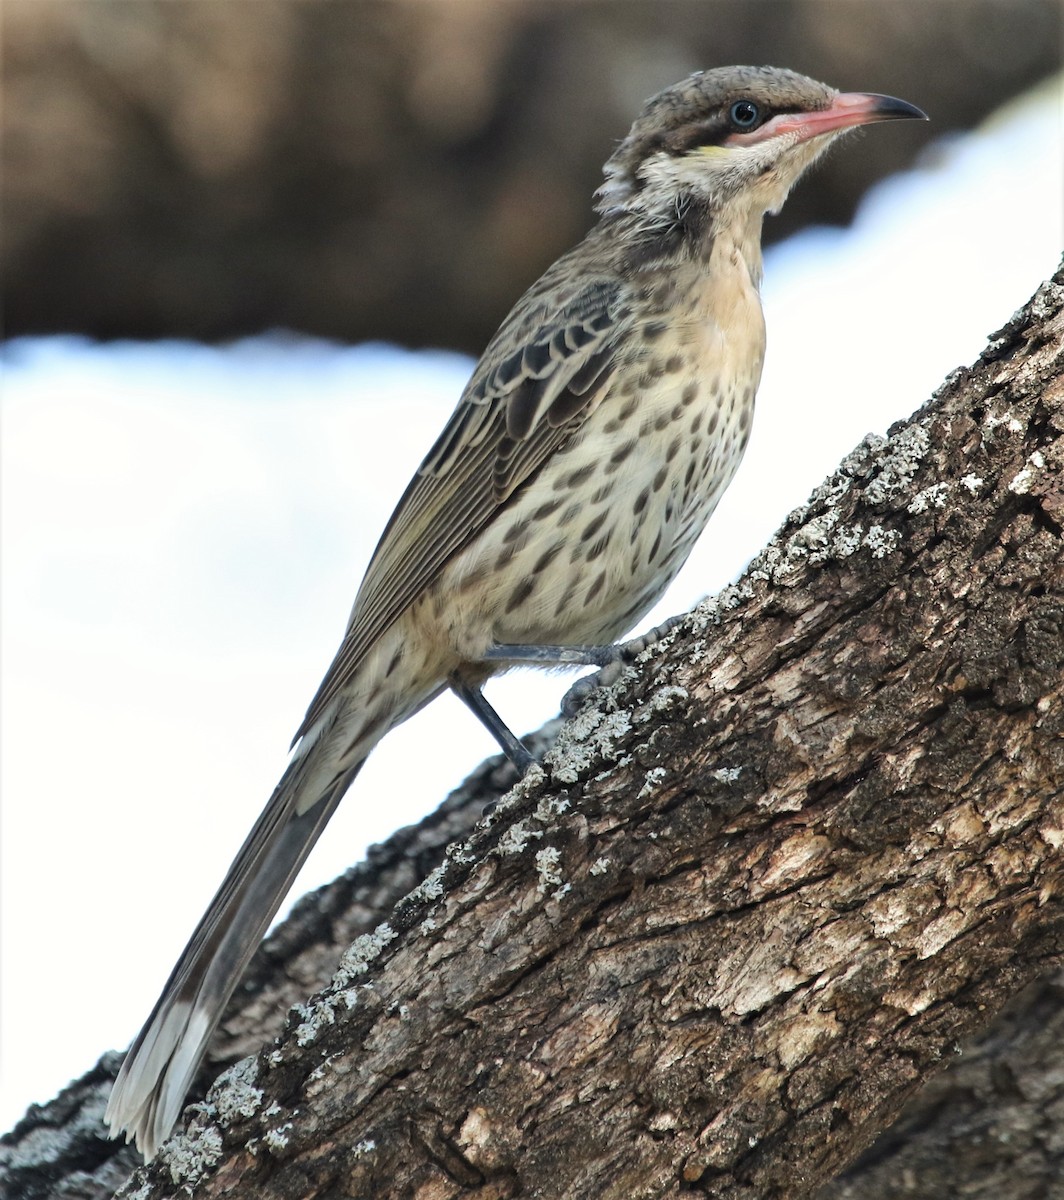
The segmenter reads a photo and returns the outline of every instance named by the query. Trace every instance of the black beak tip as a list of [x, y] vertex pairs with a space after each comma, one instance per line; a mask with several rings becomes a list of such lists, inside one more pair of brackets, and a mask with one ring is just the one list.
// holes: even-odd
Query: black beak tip
[[883, 95], [877, 95], [876, 115], [883, 119], [910, 119], [929, 120], [928, 116], [923, 110], [908, 102], [895, 97]]

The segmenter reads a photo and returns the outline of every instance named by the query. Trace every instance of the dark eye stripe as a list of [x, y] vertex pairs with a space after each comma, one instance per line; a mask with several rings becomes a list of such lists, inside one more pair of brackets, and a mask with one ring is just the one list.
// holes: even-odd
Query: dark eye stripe
[[[667, 131], [658, 131], [642, 139], [638, 158], [649, 159], [656, 151], [663, 151], [673, 156], [681, 156], [700, 146], [723, 145], [730, 135], [737, 132], [748, 132], [761, 126], [771, 117], [784, 110], [770, 107], [764, 103], [747, 98], [740, 98], [719, 109], [712, 115], [677, 127]], [[736, 120], [736, 115], [746, 120], [745, 124]]]
[[673, 155], [681, 155], [698, 146], [721, 143], [730, 131], [729, 123], [723, 116], [719, 115], [706, 120], [683, 126], [671, 132], [665, 140], [664, 148]]

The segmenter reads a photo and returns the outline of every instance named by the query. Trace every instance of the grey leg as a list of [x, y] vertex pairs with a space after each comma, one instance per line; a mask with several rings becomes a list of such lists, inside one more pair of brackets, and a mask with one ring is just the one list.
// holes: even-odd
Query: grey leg
[[507, 757], [522, 777], [535, 760], [534, 756], [522, 744], [513, 732], [508, 728], [494, 709], [487, 701], [480, 690], [457, 676], [452, 676], [449, 682], [451, 689], [469, 708], [494, 737]]
[[484, 655], [485, 661], [507, 661], [546, 665], [585, 665], [605, 667], [616, 662], [628, 663], [678, 625], [684, 618], [680, 615], [669, 619], [646, 633], [626, 642], [602, 646], [586, 645], [571, 646], [507, 644], [490, 647]]
[[[563, 697], [560, 711], [567, 716], [574, 715], [587, 695], [596, 688], [614, 682], [626, 665], [678, 625], [684, 617], [676, 616], [644, 634], [626, 642], [603, 646], [515, 645], [495, 645], [485, 653], [484, 660], [547, 665], [589, 665], [601, 668], [593, 674], [578, 680]], [[448, 681], [451, 688], [489, 731], [521, 775], [536, 760], [506, 725], [478, 688], [456, 675]]]
[[619, 648], [611, 645], [603, 646], [516, 645], [507, 644], [490, 647], [483, 656], [486, 661], [506, 661], [545, 665], [591, 665], [601, 667], [613, 661]]

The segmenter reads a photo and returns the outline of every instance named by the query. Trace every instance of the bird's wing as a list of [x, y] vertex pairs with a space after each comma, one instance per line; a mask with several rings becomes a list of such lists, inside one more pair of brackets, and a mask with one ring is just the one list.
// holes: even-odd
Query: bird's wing
[[558, 279], [565, 276], [563, 259], [519, 301], [484, 353], [445, 428], [406, 489], [377, 546], [354, 605], [344, 640], [296, 735], [296, 742], [319, 720], [368, 649], [436, 577], [446, 563], [479, 533], [522, 485], [526, 484], [601, 400], [616, 366], [616, 350], [627, 315], [618, 281], [584, 275], [559, 297]]

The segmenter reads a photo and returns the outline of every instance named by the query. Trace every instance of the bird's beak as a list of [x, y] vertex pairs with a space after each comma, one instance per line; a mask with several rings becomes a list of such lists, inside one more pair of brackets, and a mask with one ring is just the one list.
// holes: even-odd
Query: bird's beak
[[750, 134], [733, 134], [728, 140], [729, 144], [752, 144], [785, 134], [796, 135], [795, 141], [801, 142], [823, 135], [862, 125], [896, 119], [929, 119], [922, 110], [903, 100], [885, 95], [861, 93], [838, 93], [827, 108], [815, 111], [779, 114]]

